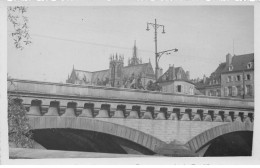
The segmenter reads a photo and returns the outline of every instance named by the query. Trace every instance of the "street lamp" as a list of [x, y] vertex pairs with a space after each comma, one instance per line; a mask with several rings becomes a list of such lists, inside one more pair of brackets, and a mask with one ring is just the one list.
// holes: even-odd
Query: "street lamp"
[[154, 37], [155, 41], [155, 78], [157, 82], [158, 78], [158, 68], [159, 70], [158, 63], [160, 58], [165, 52], [168, 55], [170, 51], [178, 52], [177, 51], [179, 50], [177, 49], [173, 49], [164, 51], [157, 53], [157, 29], [160, 27], [164, 28], [163, 29], [162, 33], [165, 34], [165, 32], [164, 25], [161, 25], [157, 24], [156, 20], [155, 18], [155, 23], [147, 23], [147, 29], [145, 30], [149, 31], [150, 29], [149, 30], [149, 25], [150, 25], [154, 28], [155, 32], [154, 31], [155, 35], [155, 39]]

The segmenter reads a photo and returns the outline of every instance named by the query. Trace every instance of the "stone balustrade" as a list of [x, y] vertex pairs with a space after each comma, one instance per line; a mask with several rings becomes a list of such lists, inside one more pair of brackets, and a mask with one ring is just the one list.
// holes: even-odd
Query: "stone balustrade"
[[[119, 101], [126, 102], [146, 104], [148, 102], [151, 104], [172, 105], [172, 104], [197, 106], [210, 107], [216, 107], [214, 108], [224, 107], [244, 109], [254, 109], [254, 100], [247, 100], [232, 98], [215, 97], [192, 95], [188, 95], [167, 93], [151, 91], [130, 89], [122, 88], [104, 87], [96, 86], [87, 86], [71, 84], [65, 84], [45, 82], [23, 80], [13, 79], [9, 79], [8, 82], [8, 92], [11, 94], [18, 94], [33, 95], [37, 94], [43, 97], [57, 97], [57, 99], [62, 97], [66, 97], [72, 99], [78, 98], [82, 99], [97, 100], [115, 101]], [[83, 106], [82, 104], [78, 104], [78, 106]]]

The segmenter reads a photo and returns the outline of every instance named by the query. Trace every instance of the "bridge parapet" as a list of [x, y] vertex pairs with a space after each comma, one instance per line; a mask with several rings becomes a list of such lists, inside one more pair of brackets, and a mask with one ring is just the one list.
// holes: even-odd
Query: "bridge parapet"
[[123, 100], [130, 102], [142, 102], [147, 102], [165, 104], [177, 104], [202, 106], [215, 107], [222, 107], [250, 109], [254, 108], [254, 100], [246, 100], [230, 98], [224, 98], [203, 96], [175, 94], [159, 92], [139, 90], [122, 88], [103, 87], [95, 86], [87, 86], [71, 84], [65, 84], [44, 82], [12, 79], [8, 80], [9, 90], [10, 93], [14, 93], [14, 92], [23, 94], [27, 92], [27, 95], [34, 94], [45, 96], [53, 96], [60, 97], [64, 96], [72, 98], [76, 97], [81, 98], [91, 98], [107, 100], [112, 100], [116, 101]]
[[[101, 118], [130, 118], [164, 120], [198, 121], [228, 122], [232, 122], [239, 119], [243, 122], [248, 117], [252, 123], [253, 121], [253, 113], [254, 107], [251, 100], [228, 99], [197, 96], [177, 95], [163, 93], [124, 89], [112, 88], [106, 88], [90, 86], [82, 86], [67, 84], [62, 84], [42, 82], [18, 80], [9, 81], [9, 89], [8, 94], [15, 96], [20, 98], [29, 111], [28, 115], [34, 115], [38, 116], [42, 115], [51, 116], [75, 116]], [[205, 101], [215, 101], [214, 105], [199, 103]], [[167, 99], [181, 99], [182, 103], [172, 100], [167, 102]], [[100, 92], [104, 93], [97, 97], [96, 92]], [[147, 100], [145, 101], [141, 100], [146, 94]], [[225, 101], [229, 102], [227, 106], [222, 105]], [[135, 94], [130, 99], [126, 99], [133, 94]], [[238, 103], [244, 107], [235, 106]], [[105, 98], [113, 94], [112, 98]], [[141, 97], [137, 96], [141, 93]], [[150, 101], [147, 101], [149, 97]]]

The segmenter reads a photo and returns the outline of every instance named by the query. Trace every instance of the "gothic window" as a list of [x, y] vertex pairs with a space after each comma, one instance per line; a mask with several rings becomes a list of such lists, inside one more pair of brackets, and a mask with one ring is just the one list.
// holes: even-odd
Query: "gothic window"
[[111, 72], [111, 78], [114, 79], [115, 77], [115, 67], [116, 66], [112, 65]]
[[121, 77], [122, 73], [122, 67], [120, 65], [118, 66], [117, 75], [119, 77]]

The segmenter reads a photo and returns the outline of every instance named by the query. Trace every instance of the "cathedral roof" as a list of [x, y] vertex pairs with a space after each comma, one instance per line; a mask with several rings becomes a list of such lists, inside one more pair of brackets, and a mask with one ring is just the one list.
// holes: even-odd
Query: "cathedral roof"
[[73, 70], [76, 76], [77, 80], [83, 80], [84, 78], [88, 78], [87, 77], [92, 75], [92, 72], [79, 70], [73, 69], [75, 70]]
[[[154, 78], [154, 73], [153, 69], [151, 65], [151, 63], [146, 63], [142, 64], [134, 65], [123, 67], [122, 72], [123, 70], [123, 76], [127, 78], [131, 77], [133, 73], [136, 76], [142, 73], [143, 75], [144, 73], [146, 77], [147, 76], [151, 78]], [[97, 71], [92, 72], [80, 70], [73, 69], [75, 70], [73, 70], [77, 78], [77, 80], [82, 80], [90, 75], [91, 75], [91, 81], [96, 83], [97, 79], [102, 80], [106, 80], [104, 79], [109, 78], [109, 69]]]
[[91, 73], [93, 73], [92, 77], [92, 81], [95, 82], [98, 80], [96, 79], [102, 80], [106, 80], [104, 79], [109, 78], [109, 70], [107, 69], [108, 70], [95, 71]]
[[132, 74], [137, 75], [141, 73], [148, 75], [152, 77], [154, 77], [154, 72], [150, 63], [146, 63], [142, 64], [138, 64], [136, 65], [127, 66], [123, 68], [123, 73], [125, 77], [130, 77]]

